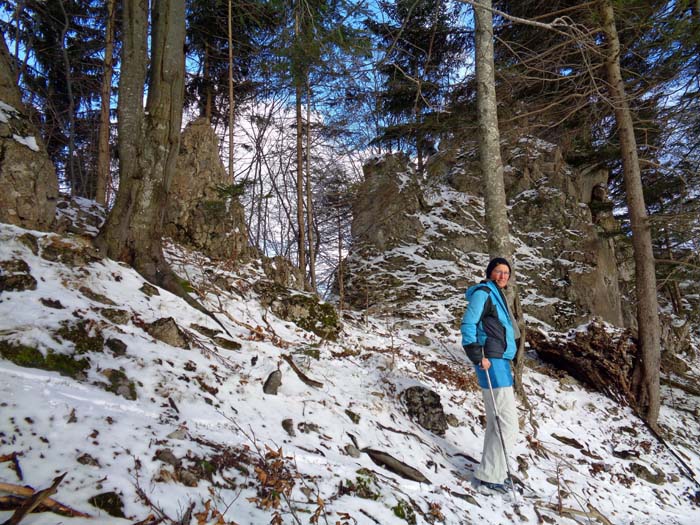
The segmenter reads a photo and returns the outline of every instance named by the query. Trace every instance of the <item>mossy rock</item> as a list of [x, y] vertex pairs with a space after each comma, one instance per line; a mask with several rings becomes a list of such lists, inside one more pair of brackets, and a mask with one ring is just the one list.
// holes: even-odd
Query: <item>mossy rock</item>
[[91, 333], [92, 331], [88, 325], [88, 320], [82, 320], [76, 323], [71, 323], [65, 320], [62, 324], [62, 328], [55, 332], [60, 338], [74, 343], [76, 352], [82, 354], [89, 352], [102, 352], [104, 345], [104, 338], [100, 330], [95, 330], [94, 336]]
[[29, 233], [24, 233], [16, 239], [22, 244], [29, 248], [34, 255], [38, 255], [39, 251], [39, 245], [37, 237]]
[[100, 260], [100, 258], [92, 247], [76, 245], [58, 237], [47, 237], [42, 247], [40, 255], [43, 259], [54, 262], [58, 262], [73, 267], [83, 266], [91, 262]]
[[94, 301], [111, 306], [116, 306], [116, 303], [107, 297], [101, 294], [97, 293], [90, 289], [84, 286], [83, 286], [78, 289], [85, 297]]
[[394, 513], [398, 518], [402, 519], [411, 525], [417, 525], [416, 516], [415, 512], [410, 503], [404, 500], [399, 500], [396, 506], [395, 505], [392, 509]]
[[0, 340], [0, 356], [10, 361], [19, 366], [59, 372], [59, 374], [76, 379], [84, 379], [86, 376], [86, 372], [90, 367], [90, 361], [86, 358], [77, 359], [73, 356], [64, 354], [55, 353], [49, 349], [45, 357], [38, 349], [14, 343], [4, 340]]
[[221, 347], [225, 349], [234, 351], [242, 349], [241, 343], [226, 338], [221, 336], [217, 336], [213, 338], [213, 339], [217, 346]]
[[295, 293], [282, 286], [276, 284], [259, 282], [255, 286], [255, 290], [260, 296], [261, 303], [265, 306], [269, 306], [275, 315], [285, 320], [293, 322], [300, 327], [314, 333], [322, 338], [334, 341], [336, 340], [342, 328], [338, 314], [334, 307], [330, 304], [321, 302], [317, 297], [311, 294]]
[[126, 518], [123, 509], [124, 505], [120, 495], [113, 491], [92, 496], [88, 501], [91, 505], [104, 511], [111, 516], [119, 518]]
[[16, 291], [35, 290], [37, 286], [37, 280], [31, 275], [29, 266], [23, 259], [12, 259], [5, 261], [0, 261], [0, 292], [7, 291]]
[[108, 379], [109, 384], [105, 389], [110, 392], [117, 394], [129, 400], [136, 400], [137, 398], [136, 388], [134, 382], [128, 378], [126, 374], [123, 371], [115, 369], [106, 369], [101, 372]]
[[131, 318], [131, 314], [126, 310], [119, 309], [113, 308], [100, 308], [100, 314], [107, 319], [112, 322], [116, 324], [127, 324]]

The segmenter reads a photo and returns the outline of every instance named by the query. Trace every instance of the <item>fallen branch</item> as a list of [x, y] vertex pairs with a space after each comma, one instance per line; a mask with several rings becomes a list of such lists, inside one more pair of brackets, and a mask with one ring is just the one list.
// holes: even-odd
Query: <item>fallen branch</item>
[[[566, 507], [560, 507], [558, 504], [550, 503], [538, 504], [542, 507], [556, 512], [560, 515], [569, 517], [573, 519], [576, 516], [583, 516], [588, 518], [592, 518], [604, 525], [613, 525], [611, 521], [608, 519], [594, 507], [590, 504], [588, 504], [588, 511], [578, 510]], [[537, 514], [539, 516], [538, 511]]]
[[[83, 517], [88, 518], [92, 517], [91, 515], [78, 511], [47, 496], [55, 493], [55, 487], [53, 491], [45, 494], [38, 504], [57, 514], [69, 517]], [[30, 487], [0, 482], [0, 492], [5, 492], [15, 496], [19, 496], [23, 498], [30, 498], [36, 494], [40, 494], [51, 489], [51, 487], [37, 493]], [[56, 488], [63, 478], [63, 475], [53, 481]], [[7, 524], [12, 523], [11, 521], [6, 521]], [[19, 523], [18, 521], [14, 523]]]
[[12, 461], [12, 467], [18, 476], [19, 480], [23, 480], [23, 474], [19, 463], [18, 456], [20, 455], [13, 451], [13, 453], [0, 456], [0, 463], [5, 462]]
[[324, 386], [323, 383], [311, 379], [302, 372], [297, 366], [294, 362], [292, 357], [287, 354], [282, 354], [282, 358], [287, 362], [297, 375], [300, 380], [309, 386], [316, 388], [321, 388]]
[[43, 490], [36, 492], [32, 488], [22, 487], [5, 483], [0, 483], [0, 490], [16, 495], [22, 496], [26, 496], [26, 498], [20, 507], [14, 513], [3, 525], [16, 525], [20, 523], [25, 516], [33, 511], [41, 505], [43, 505], [54, 511], [60, 510], [59, 514], [68, 515], [72, 517], [91, 517], [90, 515], [79, 512], [65, 505], [59, 503], [49, 497], [56, 493], [58, 485], [61, 483], [66, 473], [54, 478], [51, 486]]

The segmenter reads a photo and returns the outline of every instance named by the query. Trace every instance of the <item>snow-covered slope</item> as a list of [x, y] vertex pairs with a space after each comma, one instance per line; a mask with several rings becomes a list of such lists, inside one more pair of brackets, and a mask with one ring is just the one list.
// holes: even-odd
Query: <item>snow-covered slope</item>
[[[24, 517], [22, 524], [233, 523], [241, 524], [296, 523], [384, 524], [421, 523], [468, 524], [538, 523], [699, 524], [698, 486], [685, 475], [678, 462], [627, 409], [532, 360], [523, 377], [531, 409], [520, 409], [521, 431], [511, 468], [528, 489], [517, 506], [507, 498], [481, 496], [470, 487], [471, 472], [480, 455], [484, 421], [482, 399], [460, 349], [458, 332], [436, 334], [418, 343], [410, 320], [347, 313], [338, 342], [323, 340], [261, 307], [253, 285], [265, 276], [256, 264], [233, 270], [171, 245], [166, 254], [180, 276], [188, 281], [219, 323], [164, 290], [154, 290], [128, 266], [95, 257], [87, 239], [28, 231], [0, 224], [0, 352], [0, 481], [1, 497], [26, 484], [38, 490], [49, 487], [56, 476], [66, 473], [52, 498], [92, 518], [60, 516], [49, 511]], [[696, 472], [700, 471], [698, 398], [665, 387], [661, 423], [677, 436], [670, 443]], [[439, 394], [450, 424], [442, 437], [425, 430], [409, 418], [399, 393], [411, 386], [424, 386]], [[420, 472], [428, 481], [411, 481], [372, 461], [368, 449], [384, 452]], [[151, 336], [154, 321], [172, 319], [174, 338], [169, 345]], [[263, 386], [274, 371], [282, 372], [277, 395], [263, 393]], [[455, 306], [434, 298], [435, 311], [446, 311]], [[101, 509], [111, 497], [111, 515]], [[13, 511], [0, 511], [0, 520], [8, 519]]]

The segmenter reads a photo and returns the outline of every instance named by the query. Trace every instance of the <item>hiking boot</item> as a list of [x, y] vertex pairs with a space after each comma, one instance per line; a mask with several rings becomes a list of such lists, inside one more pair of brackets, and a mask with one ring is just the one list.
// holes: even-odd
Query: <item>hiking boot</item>
[[476, 490], [482, 494], [487, 495], [501, 495], [508, 494], [508, 489], [505, 484], [501, 483], [493, 483], [475, 479], [476, 483]]

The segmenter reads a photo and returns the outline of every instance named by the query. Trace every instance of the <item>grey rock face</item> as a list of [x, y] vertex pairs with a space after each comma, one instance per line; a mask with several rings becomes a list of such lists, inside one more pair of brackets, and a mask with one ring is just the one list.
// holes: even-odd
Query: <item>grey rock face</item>
[[201, 251], [214, 258], [244, 260], [250, 253], [245, 222], [244, 211], [236, 196], [231, 194], [231, 183], [219, 156], [218, 139], [207, 119], [199, 119], [187, 125], [182, 135], [176, 170], [170, 188], [164, 223], [164, 234], [179, 243]]
[[[412, 320], [431, 320], [425, 325], [429, 330], [447, 332], [457, 329], [466, 304], [463, 295], [465, 288], [482, 280], [489, 257], [477, 157], [459, 144], [459, 153], [444, 152], [430, 166], [425, 180], [413, 176], [407, 161], [399, 156], [390, 156], [384, 161], [373, 160], [365, 172], [366, 180], [358, 192], [353, 229], [353, 244], [346, 262], [344, 288], [347, 302], [357, 309], [368, 309], [377, 314], [385, 312]], [[604, 191], [607, 173], [595, 167], [572, 167], [566, 164], [559, 147], [527, 136], [513, 145], [504, 145], [505, 179], [511, 232], [516, 250], [513, 264], [524, 312], [557, 329], [565, 330], [595, 316], [617, 326], [632, 326], [634, 317], [620, 299], [633, 273], [622, 261], [629, 258], [619, 254], [614, 237], [621, 232]], [[443, 304], [444, 310], [428, 305]]]

